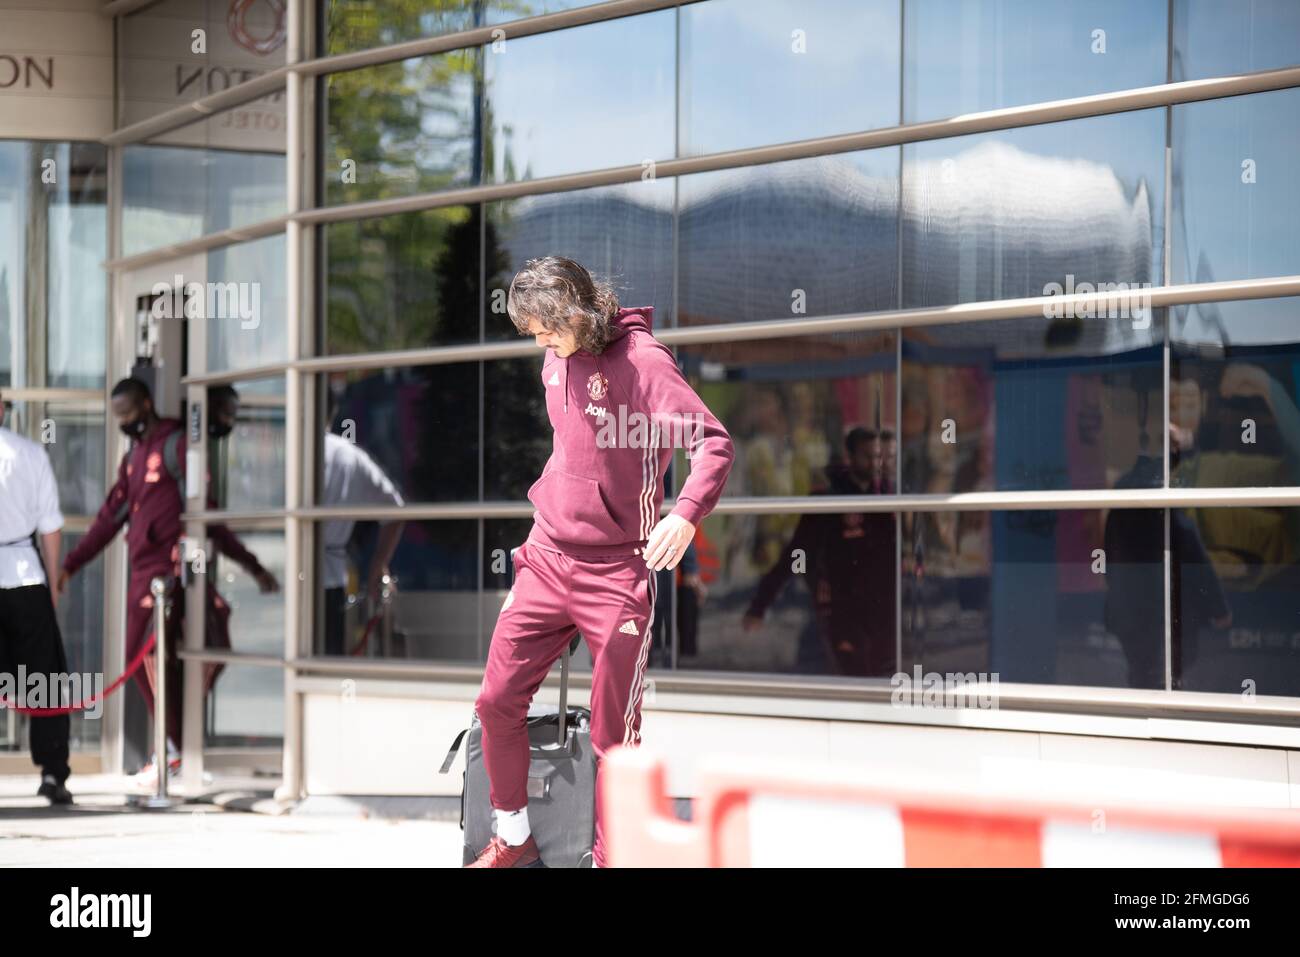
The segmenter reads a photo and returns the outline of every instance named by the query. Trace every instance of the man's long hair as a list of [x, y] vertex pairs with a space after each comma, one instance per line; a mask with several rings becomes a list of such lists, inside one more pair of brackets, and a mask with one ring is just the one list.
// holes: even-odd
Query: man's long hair
[[531, 335], [528, 330], [529, 320], [535, 318], [548, 332], [574, 332], [578, 347], [594, 354], [600, 354], [609, 342], [611, 323], [619, 308], [619, 302], [610, 284], [594, 279], [583, 265], [563, 257], [548, 256], [527, 261], [513, 279], [508, 294], [507, 313], [522, 335]]

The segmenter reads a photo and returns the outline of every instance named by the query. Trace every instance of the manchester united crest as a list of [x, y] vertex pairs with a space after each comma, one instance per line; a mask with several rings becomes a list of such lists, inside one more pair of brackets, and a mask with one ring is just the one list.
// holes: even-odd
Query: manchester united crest
[[602, 373], [596, 372], [591, 375], [588, 380], [587, 385], [589, 397], [594, 400], [602, 400], [608, 393], [608, 381]]

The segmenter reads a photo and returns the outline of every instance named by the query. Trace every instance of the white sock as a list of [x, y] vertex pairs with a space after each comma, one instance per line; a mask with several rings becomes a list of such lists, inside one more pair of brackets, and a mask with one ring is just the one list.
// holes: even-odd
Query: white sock
[[504, 811], [500, 809], [494, 809], [497, 825], [497, 833], [508, 845], [515, 846], [525, 843], [531, 834], [527, 813], [527, 807], [515, 811]]

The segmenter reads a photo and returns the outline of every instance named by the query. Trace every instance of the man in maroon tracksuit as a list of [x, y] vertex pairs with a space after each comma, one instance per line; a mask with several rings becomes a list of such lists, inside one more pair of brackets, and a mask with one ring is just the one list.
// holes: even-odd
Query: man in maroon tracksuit
[[[118, 477], [88, 532], [64, 560], [58, 588], [109, 544], [123, 524], [127, 524], [129, 578], [127, 602], [126, 657], [130, 662], [153, 631], [154, 600], [150, 590], [151, 579], [160, 576], [173, 581], [180, 561], [179, 542], [183, 532], [184, 493], [173, 471], [185, 465], [186, 440], [180, 421], [157, 416], [148, 387], [138, 379], [122, 379], [112, 390], [112, 409], [121, 429], [133, 442], [119, 465]], [[279, 589], [277, 581], [225, 526], [213, 525], [207, 530], [217, 549], [253, 574], [263, 592]], [[181, 740], [180, 664], [174, 650], [175, 632], [169, 628], [167, 686], [175, 691], [167, 695], [167, 733], [170, 747], [180, 748]], [[153, 653], [134, 677], [149, 710], [153, 714]], [[183, 596], [173, 585], [174, 615]]]
[[[525, 716], [532, 697], [577, 629], [592, 652], [591, 741], [597, 760], [597, 800], [593, 866], [606, 866], [599, 779], [601, 759], [613, 747], [639, 745], [642, 692], [653, 629], [656, 571], [677, 566], [702, 519], [716, 506], [735, 456], [729, 435], [683, 378], [672, 352], [651, 335], [653, 307], [622, 309], [608, 286], [595, 283], [582, 265], [559, 257], [529, 261], [511, 282], [507, 310], [516, 327], [547, 351], [540, 376], [554, 433], [552, 455], [527, 496], [536, 508], [533, 529], [515, 557], [516, 578], [497, 620], [476, 705], [497, 834], [470, 867], [538, 866], [540, 857], [528, 825], [526, 787], [530, 756]], [[660, 520], [664, 475], [677, 445], [686, 449], [691, 466], [672, 512]]]

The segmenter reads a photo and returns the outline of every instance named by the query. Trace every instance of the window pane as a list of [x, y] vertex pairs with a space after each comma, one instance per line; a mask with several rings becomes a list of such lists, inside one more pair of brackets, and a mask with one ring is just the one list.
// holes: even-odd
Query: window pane
[[28, 144], [0, 141], [0, 387], [15, 384], [26, 385], [26, 332], [27, 232], [31, 171]]
[[902, 386], [903, 421], [902, 490], [906, 493], [947, 493], [993, 490], [1157, 487], [1163, 485], [1163, 311], [1151, 310], [1125, 318], [1117, 317], [1034, 318], [909, 329], [904, 335]]
[[204, 746], [212, 748], [227, 747], [279, 747], [283, 741], [284, 699], [284, 672], [279, 668], [235, 664], [225, 665], [206, 702]]
[[1175, 610], [1174, 687], [1192, 691], [1294, 696], [1300, 693], [1300, 640], [1295, 623], [1300, 616], [1300, 509], [1240, 507], [1174, 510], [1172, 521], [1182, 534], [1172, 542], [1172, 606]]
[[[213, 0], [164, 0], [117, 19], [118, 126], [124, 126], [207, 95], [218, 93], [283, 65], [288, 21], [286, 3], [230, 3]], [[205, 30], [205, 50], [196, 53], [193, 30]]]
[[[261, 239], [214, 249], [206, 254], [206, 287], [205, 318], [201, 324], [207, 328], [207, 364], [209, 370], [243, 369], [283, 361], [287, 358], [286, 324], [287, 308], [286, 268], [287, 258], [284, 234], [274, 234]], [[183, 276], [186, 283], [199, 277]]]
[[892, 126], [899, 124], [900, 3], [893, 0], [714, 0], [680, 7], [680, 155], [696, 155]]
[[102, 406], [94, 403], [82, 405], [56, 403], [14, 402], [5, 417], [5, 426], [44, 445], [57, 481], [60, 507], [65, 517], [79, 515], [88, 516], [97, 513], [105, 497], [106, 425]]
[[673, 326], [673, 259], [672, 212], [674, 184], [669, 180], [648, 180], [630, 184], [527, 197], [488, 204], [485, 254], [488, 283], [486, 293], [485, 338], [489, 341], [514, 339], [520, 335], [505, 312], [509, 287], [515, 273], [531, 258], [560, 253], [585, 265], [594, 275], [612, 282], [621, 303], [626, 306], [653, 306], [656, 329]]
[[903, 297], [905, 306], [927, 306], [1048, 295], [1056, 284], [1069, 290], [1080, 283], [1162, 283], [1165, 118], [1163, 110], [1149, 110], [913, 144], [903, 147]]
[[208, 590], [204, 630], [206, 647], [252, 654], [282, 656], [284, 651], [284, 599], [282, 591], [263, 591], [257, 578], [258, 566], [268, 572], [282, 588], [284, 583], [285, 537], [281, 530], [253, 530], [210, 524], [208, 528], [208, 562], [207, 581], [212, 587]]
[[1174, 81], [1220, 76], [1300, 65], [1300, 7], [1291, 0], [1253, 0], [1249, 3], [1205, 2], [1201, 0], [1173, 0]]
[[487, 24], [497, 24], [589, 5], [598, 0], [444, 0], [431, 9], [429, 4], [406, 4], [378, 3], [373, 0], [329, 0], [326, 6], [327, 53], [332, 54], [377, 47], [470, 29]]
[[[498, 48], [485, 47], [485, 111], [483, 158], [485, 182], [509, 182], [628, 165], [671, 157], [674, 153], [674, 50], [676, 17], [672, 9], [507, 41]], [[617, 51], [636, 51], [632, 61]]]
[[0, 142], [0, 386], [99, 388], [104, 384], [107, 279], [100, 267], [107, 255], [106, 149], [99, 144]]
[[324, 506], [400, 504], [404, 502], [472, 501], [478, 499], [480, 364], [459, 363], [330, 374], [326, 387], [333, 413], [323, 423], [327, 434], [317, 501]]
[[319, 229], [326, 265], [323, 349], [324, 354], [352, 354], [478, 342], [480, 305], [481, 207], [456, 206], [381, 218], [334, 223]]
[[[669, 596], [668, 581], [676, 574], [676, 591], [657, 628], [651, 666], [687, 669], [874, 677], [885, 677], [896, 673], [896, 521], [893, 513], [858, 513], [854, 514], [712, 515], [703, 522], [677, 571], [661, 574], [658, 596]], [[665, 645], [668, 626], [676, 629], [675, 653]]]
[[1300, 485], [1300, 325], [1300, 300], [1290, 298], [1182, 306], [1173, 310], [1170, 401], [1171, 484], [1180, 487], [1256, 487]]
[[680, 179], [679, 297], [680, 325], [691, 325], [829, 315], [897, 308], [899, 150], [886, 149], [691, 175]]
[[1300, 273], [1300, 229], [1295, 225], [1300, 214], [1300, 183], [1294, 174], [1296, 156], [1300, 154], [1300, 88], [1182, 105], [1173, 108], [1173, 282], [1206, 282], [1289, 275]]
[[483, 396], [483, 433], [490, 439], [483, 444], [484, 499], [491, 501], [524, 501], [528, 490], [539, 477], [552, 451], [552, 431], [547, 415], [544, 390], [541, 380], [542, 353], [536, 357], [483, 363]]
[[477, 114], [478, 93], [481, 88], [480, 50], [470, 49], [374, 66], [324, 77], [326, 112], [324, 128], [322, 192], [326, 205], [428, 192], [479, 181], [475, 140], [481, 119]]
[[[391, 524], [337, 519], [318, 523], [318, 623], [314, 653], [372, 658], [399, 658], [478, 663], [484, 661], [491, 628], [484, 630], [480, 623], [477, 562], [479, 521], [414, 521]], [[386, 589], [381, 579], [385, 567], [391, 579]]]
[[209, 425], [220, 410], [224, 415], [233, 410], [235, 417], [233, 430], [223, 438], [209, 440], [210, 507], [238, 511], [282, 508], [285, 501], [285, 384], [283, 377], [239, 382], [233, 385], [235, 405], [224, 395], [217, 397], [209, 390]]
[[44, 147], [44, 158], [54, 159], [54, 167], [60, 174], [57, 187], [43, 186], [46, 198], [47, 261], [45, 265], [46, 305], [45, 386], [100, 389], [104, 384], [107, 300], [107, 284], [101, 265], [107, 257], [107, 150], [98, 144], [49, 144]]
[[[867, 494], [893, 491], [896, 459], [896, 332], [885, 331], [760, 340], [682, 347], [678, 353], [689, 382], [731, 435], [736, 455], [725, 493], [731, 496], [796, 496], [816, 494]], [[762, 516], [754, 519], [753, 540], [746, 549], [765, 563], [771, 562], [799, 516]], [[678, 491], [689, 474], [684, 453], [677, 452], [675, 473]]]
[[919, 665], [923, 672], [997, 674], [999, 682], [1150, 688], [1164, 688], [1163, 513], [1159, 510], [1114, 509], [1109, 511], [1044, 511], [905, 513], [902, 518], [902, 633], [904, 670]]
[[1166, 76], [1167, 0], [1094, 0], [1088, 3], [1060, 0], [907, 0], [905, 6], [904, 113], [906, 123], [1165, 83]]
[[171, 132], [143, 144], [123, 147], [123, 248], [126, 256], [283, 215], [286, 210], [285, 132], [283, 90]]

